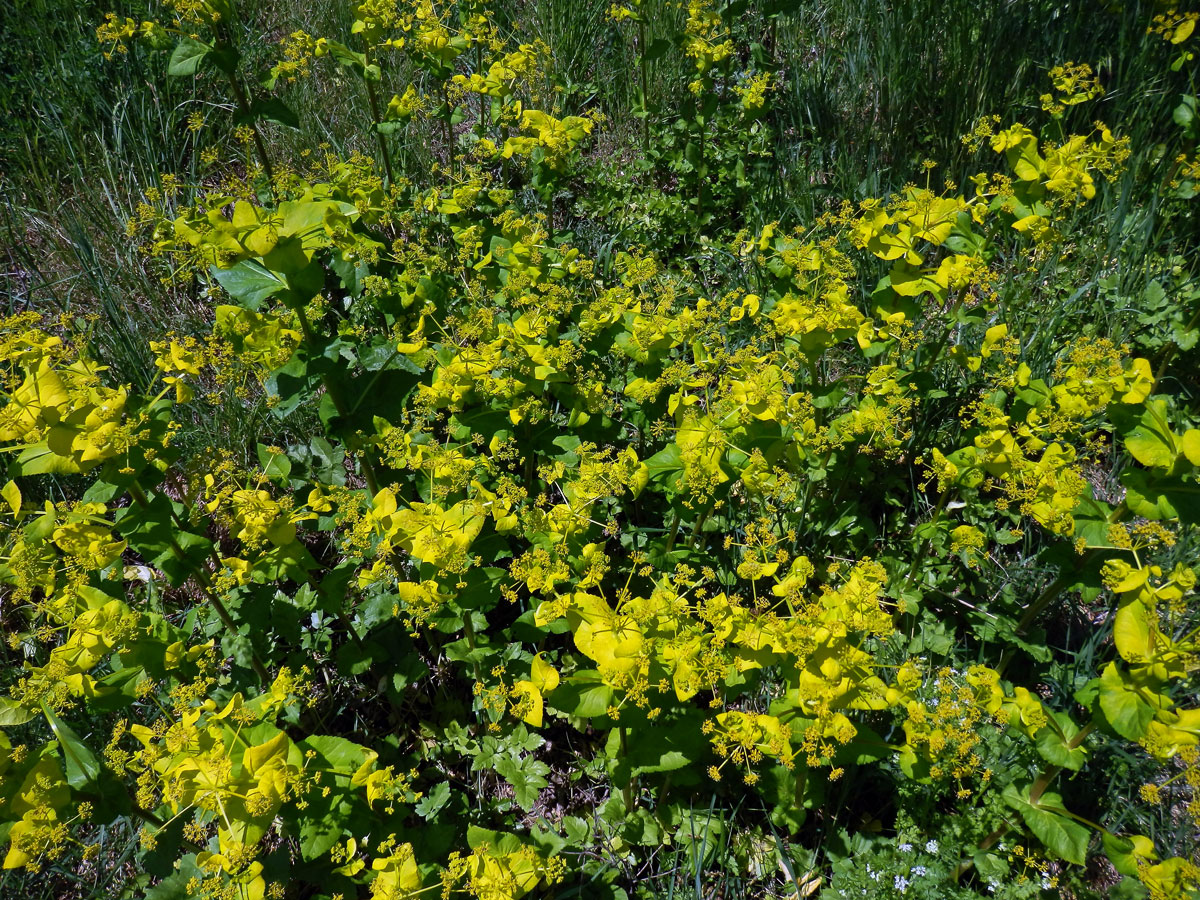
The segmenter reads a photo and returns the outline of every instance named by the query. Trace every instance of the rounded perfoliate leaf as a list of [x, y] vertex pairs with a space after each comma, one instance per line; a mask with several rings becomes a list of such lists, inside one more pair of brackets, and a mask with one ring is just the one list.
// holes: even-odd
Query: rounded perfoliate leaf
[[213, 48], [209, 45], [190, 37], [185, 37], [176, 46], [170, 58], [168, 65], [168, 75], [174, 77], [194, 75], [198, 72], [206, 57], [211, 53]]

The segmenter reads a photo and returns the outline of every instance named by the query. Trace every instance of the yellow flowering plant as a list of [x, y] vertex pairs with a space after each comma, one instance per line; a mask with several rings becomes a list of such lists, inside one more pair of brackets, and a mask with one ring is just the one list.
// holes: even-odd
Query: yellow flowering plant
[[[1195, 547], [1200, 440], [1194, 410], [1144, 356], [1091, 330], [1040, 340], [1002, 290], [1032, 260], [1066, 253], [1080, 214], [1122, 173], [1130, 152], [1116, 125], [1078, 135], [988, 120], [968, 136], [995, 164], [959, 186], [916, 185], [834, 206], [810, 222], [739, 222], [734, 206], [706, 207], [740, 188], [733, 142], [765, 133], [771, 94], [784, 85], [746, 46], [732, 5], [690, 0], [672, 39], [690, 63], [676, 186], [707, 249], [690, 256], [638, 245], [595, 259], [568, 224], [588, 211], [577, 166], [602, 120], [541, 95], [553, 52], [501, 25], [481, 3], [358, 3], [347, 42], [290, 30], [268, 83], [323, 76], [311, 62], [327, 55], [364, 79], [379, 158], [332, 152], [272, 168], [266, 155], [232, 182], [190, 185], [186, 200], [148, 203], [132, 229], [151, 263], [213, 300], [208, 333], [153, 335], [147, 384], [136, 388], [98, 363], [78, 322], [17, 312], [0, 320], [1, 577], [7, 644], [22, 657], [0, 700], [0, 827], [6, 870], [93, 859], [98, 827], [136, 829], [144, 897], [269, 898], [652, 896], [637, 872], [669, 847], [703, 861], [716, 805], [753, 809], [762, 841], [802, 897], [839, 878], [845, 847], [909, 829], [918, 807], [934, 810], [958, 845], [927, 836], [922, 876], [946, 896], [987, 896], [987, 881], [1010, 878], [1009, 898], [1071, 882], [1103, 855], [1131, 895], [1186, 899], [1198, 884], [1195, 854], [1127, 828], [1121, 810], [1097, 809], [1082, 789], [1117, 754], [1164, 773], [1138, 794], [1147, 805], [1179, 797], [1181, 814], [1200, 820]], [[175, 2], [173, 75], [215, 67], [251, 114], [222, 4]], [[267, 398], [268, 416], [247, 448], [197, 449], [187, 433], [230, 389]], [[1101, 96], [1091, 68], [1070, 62], [1051, 70], [1045, 113], [1061, 132], [1066, 110]], [[431, 120], [442, 130], [439, 165], [407, 173], [390, 152]], [[1086, 642], [1062, 647], [1044, 626], [1077, 606], [1089, 614]], [[614, 4], [612, 27], [634, 26], [647, 56], [644, 3]], [[107, 43], [162, 34], [112, 17], [99, 30]], [[795, 877], [787, 847], [824, 853], [806, 878]], [[383, 88], [401, 71], [413, 76], [385, 105]], [[254, 145], [265, 113], [246, 119]], [[891, 884], [906, 893], [917, 866]]]

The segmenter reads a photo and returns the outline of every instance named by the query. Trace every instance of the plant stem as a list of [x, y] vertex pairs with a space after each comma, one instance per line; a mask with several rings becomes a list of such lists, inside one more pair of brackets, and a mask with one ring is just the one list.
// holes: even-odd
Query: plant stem
[[641, 108], [643, 131], [643, 153], [648, 152], [650, 140], [649, 128], [648, 91], [647, 66], [646, 53], [647, 49], [646, 40], [646, 28], [644, 20], [639, 19], [638, 25], [639, 29], [639, 64], [642, 101]]
[[[1015, 627], [1013, 633], [1018, 636], [1023, 635], [1043, 611], [1071, 584], [1077, 580], [1078, 573], [1086, 568], [1102, 549], [1093, 547], [1086, 551], [1078, 566], [1058, 576], [1027, 608]], [[995, 669], [1002, 677], [1013, 656], [1013, 648], [1007, 647], [1003, 653]], [[1123, 502], [1114, 508], [1109, 517], [1111, 523], [1119, 522], [1129, 513], [1128, 507]]]
[[679, 533], [681, 520], [679, 512], [674, 512], [669, 529], [669, 535], [665, 552], [670, 553], [674, 546]]
[[237, 77], [229, 72], [228, 79], [240, 112], [249, 123], [258, 157], [268, 180], [268, 185], [273, 199], [276, 199], [273, 167], [270, 161], [265, 144], [256, 119], [253, 114], [249, 100]]
[[693, 527], [691, 535], [691, 542], [694, 549], [698, 549], [702, 535], [702, 530], [715, 508], [716, 500], [714, 496], [709, 502]]
[[[395, 180], [390, 152], [387, 145], [386, 136], [379, 131], [382, 120], [378, 95], [374, 82], [367, 78], [364, 71], [364, 77], [373, 124], [373, 130], [376, 136], [389, 185], [393, 184]], [[371, 48], [364, 35], [364, 59], [367, 68], [371, 65]]]
[[449, 169], [452, 176], [456, 174], [456, 166], [453, 142], [453, 128], [451, 122], [451, 111], [449, 103], [449, 92], [444, 80], [442, 84], [443, 116], [443, 123]]
[[[1030, 787], [1029, 800], [1031, 805], [1036, 806], [1041, 797], [1062, 770], [1061, 766], [1050, 766], [1041, 773]], [[979, 851], [986, 851], [996, 844], [1011, 827], [1006, 820], [979, 844]], [[1080, 746], [1093, 729], [1095, 724], [1088, 722], [1066, 745], [1068, 750], [1073, 750]], [[973, 857], [962, 861], [955, 871], [954, 878], [956, 882], [974, 867]]]
[[[626, 815], [633, 811], [634, 803], [632, 765], [629, 770], [631, 774], [622, 788], [622, 798], [625, 808]], [[620, 752], [623, 760], [628, 762], [628, 731], [627, 727], [622, 725], [619, 729]]]

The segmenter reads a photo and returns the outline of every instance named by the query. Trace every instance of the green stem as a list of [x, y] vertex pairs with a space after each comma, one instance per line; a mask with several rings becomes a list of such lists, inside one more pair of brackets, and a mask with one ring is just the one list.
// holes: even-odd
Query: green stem
[[[1043, 611], [1069, 586], [1076, 581], [1078, 572], [1084, 569], [1100, 553], [1102, 548], [1090, 548], [1085, 554], [1079, 565], [1057, 577], [1026, 609], [1014, 629], [1014, 634], [1021, 637]], [[1013, 649], [1009, 646], [1003, 652], [996, 668], [1001, 677], [1013, 658]], [[1118, 522], [1128, 515], [1128, 508], [1123, 501], [1109, 515], [1110, 524]]]
[[641, 91], [642, 97], [641, 109], [643, 129], [643, 151], [648, 153], [650, 140], [649, 129], [648, 88], [646, 50], [646, 29], [644, 20], [639, 20], [638, 24], [639, 30], [639, 60]]
[[[378, 94], [374, 83], [363, 75], [373, 122], [373, 130], [376, 136], [389, 185], [395, 183], [392, 161], [385, 135], [378, 130], [383, 120], [382, 119]], [[371, 66], [371, 48], [364, 35], [364, 59], [367, 67]]]
[[242, 115], [249, 123], [253, 136], [253, 140], [259, 160], [267, 177], [272, 198], [276, 198], [275, 191], [274, 171], [256, 118], [253, 114], [249, 100], [237, 77], [231, 71], [228, 78], [235, 100]]
[[696, 213], [698, 221], [702, 213], [704, 201], [704, 192], [706, 176], [705, 163], [706, 122], [703, 115], [701, 102], [698, 98], [698, 108], [697, 119], [699, 126], [699, 148], [698, 152], [699, 164], [697, 168], [698, 183], [697, 190], [697, 204]]
[[[631, 774], [622, 788], [622, 799], [625, 807], [625, 811], [627, 815], [632, 812], [634, 805], [632, 765], [629, 770]], [[619, 738], [621, 755], [623, 760], [628, 761], [628, 729], [624, 726], [619, 726]]]
[[680, 514], [675, 511], [669, 529], [669, 535], [665, 551], [666, 553], [670, 553], [674, 546], [679, 533], [681, 521]]
[[716, 500], [714, 496], [709, 502], [702, 513], [698, 518], [692, 530], [690, 541], [694, 549], [698, 549], [702, 535], [702, 530], [715, 508]]
[[949, 321], [938, 341], [934, 346], [932, 354], [927, 367], [931, 369], [939, 360], [941, 352], [957, 324], [956, 317], [959, 309], [965, 300], [968, 292], [964, 289], [947, 312]]
[[[1041, 773], [1031, 786], [1029, 796], [1029, 803], [1035, 806], [1050, 785], [1062, 770], [1061, 766], [1050, 766]], [[1012, 826], [1006, 821], [1001, 824], [979, 844], [979, 851], [987, 851], [996, 844]], [[1068, 751], [1078, 748], [1094, 728], [1094, 724], [1089, 721], [1066, 745]], [[962, 861], [955, 871], [954, 878], [956, 882], [974, 867], [973, 857]]]
[[[472, 609], [463, 609], [463, 633], [468, 646], [469, 651], [473, 654], [477, 647], [476, 636], [472, 619]], [[482, 682], [483, 679], [479, 661], [476, 658], [472, 663], [472, 669], [474, 677], [477, 682]]]
[[442, 86], [442, 94], [443, 126], [450, 173], [453, 177], [456, 173], [456, 166], [453, 142], [453, 133], [451, 121], [451, 114], [448, 89], [444, 80]]

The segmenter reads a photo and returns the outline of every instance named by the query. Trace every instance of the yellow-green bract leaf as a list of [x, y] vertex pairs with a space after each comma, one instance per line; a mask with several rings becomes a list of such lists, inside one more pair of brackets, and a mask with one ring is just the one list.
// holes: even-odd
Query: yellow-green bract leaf
[[1138, 874], [1138, 878], [1151, 892], [1152, 897], [1174, 898], [1194, 896], [1194, 865], [1187, 859], [1179, 857], [1172, 857], [1156, 865], [1142, 869]]
[[247, 774], [253, 775], [276, 757], [282, 757], [286, 758], [290, 741], [286, 733], [280, 732], [276, 736], [262, 744], [247, 748], [243, 757], [243, 766]]
[[531, 666], [531, 682], [543, 694], [552, 692], [558, 686], [560, 679], [558, 671], [538, 653], [533, 659]]
[[1007, 160], [1017, 178], [1023, 181], [1037, 182], [1041, 180], [1045, 169], [1045, 161], [1038, 152], [1038, 143], [1036, 137], [1027, 132], [1022, 135], [1015, 145], [1009, 148], [1006, 153]]
[[24, 724], [37, 716], [35, 711], [7, 697], [0, 697], [0, 727], [10, 727]]
[[1195, 466], [1200, 466], [1200, 429], [1189, 429], [1183, 436], [1180, 441], [1180, 450], [1190, 463]]
[[19, 516], [21, 506], [22, 496], [19, 488], [14, 481], [9, 480], [0, 491], [0, 495], [7, 503], [14, 516]]
[[544, 704], [541, 692], [531, 681], [523, 680], [514, 683], [511, 694], [524, 709], [522, 720], [535, 727], [541, 727], [543, 723]]
[[332, 212], [349, 217], [357, 217], [358, 211], [353, 205], [336, 201], [284, 201], [279, 204], [278, 213], [283, 218], [279, 230], [279, 236], [288, 236], [301, 235], [322, 227], [328, 214]]
[[1150, 612], [1140, 600], [1133, 599], [1121, 604], [1116, 613], [1114, 624], [1114, 642], [1122, 658], [1130, 662], [1144, 662], [1152, 656], [1154, 647], [1154, 629], [1150, 620]]
[[1128, 389], [1121, 397], [1121, 402], [1129, 404], [1136, 404], [1144, 402], [1153, 389], [1155, 381], [1149, 361], [1143, 358], [1134, 358], [1131, 362], [1132, 373], [1127, 373]]
[[1192, 34], [1195, 28], [1196, 20], [1191, 18], [1186, 18], [1178, 24], [1170, 38], [1171, 43], [1177, 45], [1182, 43], [1188, 39]]
[[986, 331], [980, 354], [984, 358], [990, 357], [995, 344], [1003, 340], [1008, 335], [1008, 326], [1005, 324], [1001, 324], [991, 327]]
[[1119, 837], [1106, 831], [1101, 834], [1105, 852], [1114, 867], [1121, 874], [1131, 877], [1138, 876], [1137, 860], [1153, 860], [1158, 858], [1151, 839], [1143, 835], [1132, 835], [1125, 837]]

